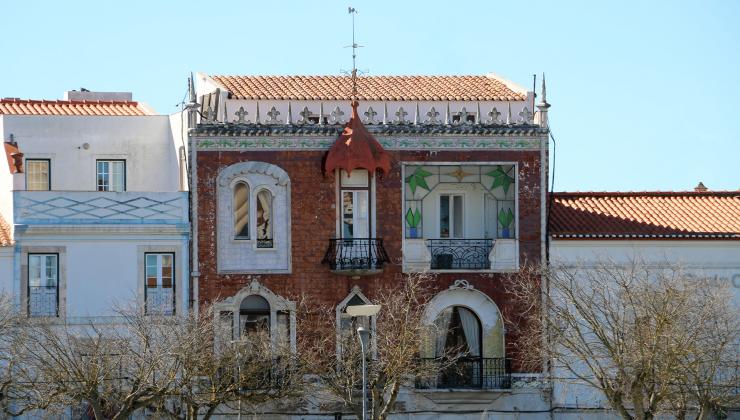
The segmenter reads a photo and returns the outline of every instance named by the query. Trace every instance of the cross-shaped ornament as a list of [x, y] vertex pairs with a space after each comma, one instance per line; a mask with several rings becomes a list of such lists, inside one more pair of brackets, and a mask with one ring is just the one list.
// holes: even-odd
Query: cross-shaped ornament
[[309, 118], [312, 114], [308, 107], [306, 105], [300, 113], [299, 111], [300, 118], [297, 122], [297, 124], [301, 125], [306, 124], [312, 124], [311, 120]]
[[280, 122], [277, 117], [280, 115], [280, 112], [273, 106], [267, 114], [268, 115], [268, 119], [266, 121], [267, 124], [275, 124]]
[[337, 106], [330, 114], [329, 122], [332, 124], [341, 124], [342, 122], [342, 117], [345, 113]]
[[498, 124], [501, 113], [495, 108], [497, 107], [493, 107], [491, 111], [488, 114], [489, 118], [488, 123], [494, 124]]
[[430, 111], [425, 114], [429, 117], [425, 122], [425, 124], [438, 124], [439, 122], [440, 121], [436, 118], [440, 115], [440, 113], [436, 111], [434, 107], [431, 107]]
[[518, 114], [521, 118], [520, 123], [524, 124], [528, 124], [532, 122], [533, 112], [529, 111], [527, 107], [524, 107], [522, 111]]
[[375, 117], [378, 114], [371, 108], [373, 107], [368, 107], [368, 109], [364, 114], [366, 117], [365, 123], [368, 124], [376, 124]]
[[465, 107], [462, 107], [462, 108], [459, 114], [459, 120], [455, 123], [458, 124], [466, 124], [468, 123], [467, 118], [469, 114]]
[[402, 124], [406, 123], [405, 116], [408, 115], [408, 111], [407, 113], [403, 108], [404, 107], [399, 107], [398, 111], [395, 114], [398, 119], [397, 122], [398, 124]]
[[240, 106], [238, 110], [235, 114], [237, 117], [237, 119], [233, 121], [236, 123], [246, 123], [245, 116], [249, 114], [248, 113], [244, 108], [243, 106]]

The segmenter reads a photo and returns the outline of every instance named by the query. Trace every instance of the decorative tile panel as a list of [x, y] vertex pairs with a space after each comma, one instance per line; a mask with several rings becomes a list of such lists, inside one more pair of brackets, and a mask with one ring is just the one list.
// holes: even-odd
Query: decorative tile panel
[[[409, 137], [390, 137], [376, 136], [384, 149], [391, 150], [465, 149], [488, 149], [539, 150], [541, 140], [537, 138], [493, 137], [431, 137], [427, 138]], [[335, 137], [273, 137], [256, 137], [238, 138], [228, 137], [198, 138], [197, 143], [197, 150], [328, 150], [334, 142]]]
[[172, 224], [187, 223], [187, 192], [91, 192], [69, 191], [15, 191], [14, 195], [15, 211], [15, 224], [118, 224], [122, 223], [143, 224]]

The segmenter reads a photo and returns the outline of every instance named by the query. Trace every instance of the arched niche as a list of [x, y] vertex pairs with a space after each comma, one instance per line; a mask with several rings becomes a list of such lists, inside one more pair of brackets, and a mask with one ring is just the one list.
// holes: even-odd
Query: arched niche
[[[505, 358], [505, 330], [501, 313], [494, 301], [487, 295], [476, 289], [465, 280], [456, 280], [452, 286], [434, 296], [425, 308], [424, 317], [424, 323], [433, 329], [437, 318], [445, 309], [454, 306], [464, 307], [472, 311], [478, 318], [481, 324], [481, 336], [482, 358]], [[435, 342], [431, 339], [424, 342], [421, 354], [425, 357], [435, 357]], [[430, 335], [435, 335], [432, 329]]]

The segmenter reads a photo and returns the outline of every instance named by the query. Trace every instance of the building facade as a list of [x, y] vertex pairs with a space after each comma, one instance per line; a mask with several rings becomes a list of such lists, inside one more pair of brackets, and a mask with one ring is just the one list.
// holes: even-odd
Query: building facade
[[187, 313], [190, 307], [188, 198], [183, 170], [185, 152], [178, 118], [158, 115], [145, 105], [131, 100], [131, 93], [71, 92], [63, 100], [45, 101], [6, 99], [0, 100], [0, 126], [7, 160], [0, 174], [0, 217], [6, 221], [6, 240], [0, 240], [0, 288], [11, 297], [18, 310], [28, 316], [72, 324], [106, 323], [115, 322], [119, 311], [138, 306], [150, 313], [166, 314]]
[[[550, 254], [552, 267], [570, 270], [588, 270], [606, 264], [628, 267], [635, 262], [653, 268], [676, 266], [694, 275], [712, 278], [721, 283], [730, 284], [736, 309], [740, 303], [740, 191], [708, 191], [701, 183], [694, 191], [666, 192], [565, 192], [553, 194], [550, 218]], [[610, 417], [619, 418], [610, 408], [604, 396], [598, 391], [574, 380], [566, 380], [571, 376], [565, 370], [553, 372], [552, 412], [559, 418]], [[730, 407], [727, 418], [735, 418], [740, 412], [740, 407]]]
[[[377, 288], [402, 281], [409, 272], [433, 273], [436, 294], [427, 309], [426, 320], [455, 329], [481, 375], [454, 383], [440, 380], [401, 395], [399, 410], [439, 417], [443, 411], [451, 417], [523, 410], [546, 414], [548, 407], [538, 383], [540, 372], [527, 372], [517, 362], [517, 337], [506, 332], [502, 318], [517, 312], [517, 303], [504, 293], [503, 276], [517, 271], [526, 263], [539, 263], [544, 259], [548, 137], [546, 100], [535, 105], [534, 94], [495, 76], [358, 77], [355, 99], [351, 77], [315, 76], [212, 76], [197, 73], [192, 96], [198, 99], [197, 123], [190, 129], [194, 239], [193, 280], [200, 304], [213, 304], [237, 338], [258, 321], [269, 325], [273, 340], [295, 340], [295, 304], [286, 297], [304, 294], [342, 313], [347, 305], [371, 302]], [[436, 342], [438, 353], [448, 344], [443, 337]]]

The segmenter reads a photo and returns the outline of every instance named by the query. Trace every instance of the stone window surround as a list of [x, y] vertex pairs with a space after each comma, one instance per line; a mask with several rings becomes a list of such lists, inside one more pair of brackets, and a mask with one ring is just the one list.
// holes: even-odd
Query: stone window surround
[[[341, 316], [350, 300], [357, 295], [365, 304], [372, 304], [372, 301], [363, 294], [359, 286], [355, 285], [347, 296], [337, 305], [335, 310], [336, 316], [336, 327], [337, 337], [336, 348], [337, 358], [339, 358], [341, 354], [341, 344], [340, 340], [341, 336]], [[376, 319], [377, 321], [377, 315], [371, 317], [370, 321], [371, 325], [371, 348], [373, 356], [377, 354], [377, 338], [375, 333], [377, 326]], [[356, 335], [356, 331], [352, 331], [352, 335]]]
[[[429, 301], [424, 313], [424, 323], [432, 328], [437, 317], [443, 310], [452, 306], [459, 306], [471, 310], [478, 318], [481, 324], [481, 342], [482, 352], [481, 357], [488, 358], [498, 358], [505, 357], [505, 328], [500, 310], [494, 301], [486, 294], [476, 289], [465, 280], [459, 278], [449, 288], [438, 293]], [[426, 343], [430, 348], [423, 349], [422, 353], [434, 354], [433, 342]]]
[[[217, 214], [216, 223], [217, 247], [217, 268], [219, 274], [256, 273], [292, 273], [291, 224], [291, 185], [290, 178], [286, 171], [275, 164], [257, 161], [245, 161], [232, 164], [222, 169], [217, 176], [216, 183]], [[233, 233], [233, 188], [236, 182], [245, 182], [249, 186], [250, 200], [250, 213], [256, 215], [256, 193], [263, 189], [269, 190], [272, 196], [273, 238], [273, 248], [257, 248], [256, 233], [256, 223], [250, 223], [250, 239], [235, 239]], [[258, 269], [250, 268], [230, 269], [222, 268], [221, 262], [222, 254], [219, 245], [223, 239], [232, 245], [251, 243], [253, 251], [259, 253], [278, 253], [283, 249], [286, 255], [286, 269]], [[278, 210], [275, 203], [284, 192], [286, 208], [285, 212], [287, 216], [284, 221], [277, 217]], [[250, 174], [267, 175], [276, 181], [272, 184], [261, 183], [256, 184], [250, 180]], [[281, 222], [284, 226], [286, 234], [283, 242], [278, 227]], [[226, 238], [219, 238], [225, 234], [230, 235]], [[224, 217], [219, 219], [218, 214]]]
[[[343, 169], [338, 169], [334, 171], [335, 177], [335, 197], [336, 202], [335, 209], [335, 238], [342, 238], [342, 192], [343, 188], [350, 190], [354, 189], [357, 190], [363, 188], [351, 187], [343, 187], [341, 181], [342, 173]], [[368, 186], [366, 187], [369, 192], [368, 197], [370, 225], [369, 235], [372, 239], [377, 237], [376, 201], [376, 176], [372, 171], [368, 171]], [[364, 169], [356, 168], [357, 171]]]
[[66, 258], [66, 247], [62, 246], [27, 246], [21, 248], [21, 311], [25, 316], [29, 317], [28, 304], [28, 287], [29, 281], [28, 262], [29, 254], [58, 254], [58, 269], [57, 273], [58, 277], [57, 281], [58, 287], [58, 298], [57, 317], [31, 317], [35, 319], [64, 319], [66, 315], [67, 281], [66, 269], [67, 265]]
[[[165, 253], [174, 255], [174, 292], [175, 296], [174, 311], [173, 315], [179, 315], [182, 311], [182, 292], [183, 288], [182, 283], [183, 275], [181, 265], [183, 257], [181, 247], [174, 245], [154, 245], [150, 246], [140, 245], [137, 248], [137, 305], [143, 313], [146, 307], [145, 296], [145, 284], [146, 280], [145, 271], [146, 267], [145, 254], [163, 254]], [[164, 316], [159, 314], [151, 315], [152, 316]]]
[[289, 330], [291, 351], [296, 352], [296, 303], [288, 300], [274, 293], [255, 279], [252, 279], [251, 283], [240, 290], [234, 295], [213, 304], [214, 325], [219, 325], [219, 318], [222, 312], [230, 312], [232, 315], [232, 335], [236, 340], [240, 335], [240, 319], [239, 314], [242, 301], [249, 296], [254, 295], [262, 297], [269, 303], [270, 309], [270, 335], [273, 346], [277, 346], [278, 342], [277, 331], [278, 333], [277, 316], [278, 312], [288, 312], [289, 316]]

